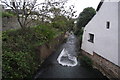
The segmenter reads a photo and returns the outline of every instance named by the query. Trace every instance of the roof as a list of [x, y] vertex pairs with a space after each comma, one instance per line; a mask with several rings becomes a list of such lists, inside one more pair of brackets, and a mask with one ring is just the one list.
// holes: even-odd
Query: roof
[[99, 10], [101, 7], [104, 1], [105, 0], [101, 0], [100, 3], [99, 3], [97, 8], [96, 11], [100, 11]]

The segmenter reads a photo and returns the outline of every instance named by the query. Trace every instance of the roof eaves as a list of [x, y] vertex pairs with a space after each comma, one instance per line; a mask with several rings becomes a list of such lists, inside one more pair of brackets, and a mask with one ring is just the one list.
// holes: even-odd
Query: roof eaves
[[101, 0], [100, 3], [99, 3], [97, 8], [96, 11], [99, 11], [104, 1], [105, 0]]

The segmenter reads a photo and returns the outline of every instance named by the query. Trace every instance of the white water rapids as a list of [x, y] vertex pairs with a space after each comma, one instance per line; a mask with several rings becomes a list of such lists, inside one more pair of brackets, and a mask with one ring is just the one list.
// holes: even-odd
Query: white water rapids
[[76, 39], [74, 35], [75, 34], [71, 34], [68, 38], [66, 43], [65, 44], [64, 48], [63, 49], [57, 59], [58, 63], [62, 65], [63, 66], [72, 66], [70, 67], [76, 66], [78, 62], [77, 61], [75, 48], [77, 47], [75, 47]]

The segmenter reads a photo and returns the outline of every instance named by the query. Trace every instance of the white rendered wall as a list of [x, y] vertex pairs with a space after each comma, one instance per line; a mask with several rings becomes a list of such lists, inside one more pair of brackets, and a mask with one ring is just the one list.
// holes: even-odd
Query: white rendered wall
[[[93, 52], [98, 53], [98, 55], [99, 55], [118, 65], [118, 2], [104, 2], [100, 9], [90, 22], [87, 24], [84, 30], [82, 45], [81, 49], [82, 48], [85, 51], [91, 54], [93, 54]], [[94, 43], [92, 43], [88, 41], [89, 37], [89, 33], [93, 33], [94, 35]], [[110, 21], [110, 27], [108, 30], [106, 27], [106, 22], [109, 21]]]
[[119, 3], [118, 8], [118, 12], [119, 10], [118, 15], [118, 19], [119, 17], [118, 22], [118, 39], [119, 37], [118, 42], [118, 60], [119, 62], [118, 63], [120, 67], [120, 0], [119, 2], [118, 5]]

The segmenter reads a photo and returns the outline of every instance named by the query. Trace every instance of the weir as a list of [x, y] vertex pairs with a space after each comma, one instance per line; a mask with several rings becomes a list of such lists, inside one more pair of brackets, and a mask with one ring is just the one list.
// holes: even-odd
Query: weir
[[77, 61], [76, 54], [77, 56], [76, 52], [75, 48], [76, 49], [75, 43], [76, 45], [76, 38], [74, 34], [72, 33], [71, 33], [68, 38], [66, 43], [64, 44], [63, 49], [57, 59], [58, 63], [62, 65], [63, 66], [72, 66], [70, 67], [76, 66], [78, 62]]

